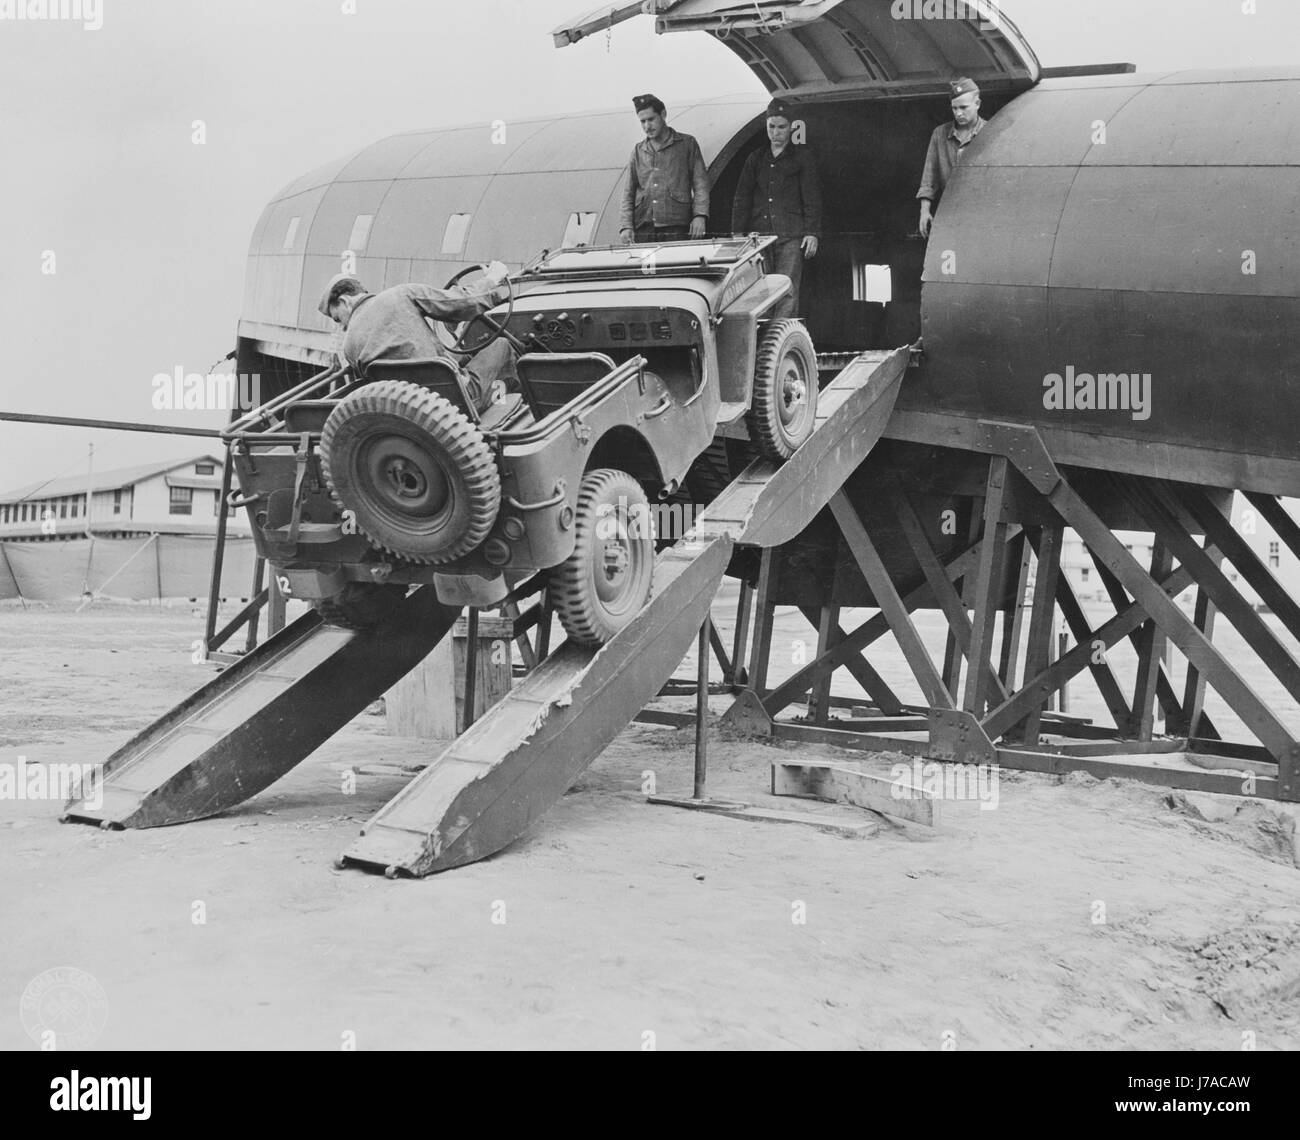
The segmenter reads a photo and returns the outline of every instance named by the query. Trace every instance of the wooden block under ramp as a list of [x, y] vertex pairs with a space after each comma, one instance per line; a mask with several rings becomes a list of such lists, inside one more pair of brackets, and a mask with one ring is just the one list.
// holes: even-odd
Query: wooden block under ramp
[[389, 735], [430, 740], [451, 740], [457, 736], [455, 692], [451, 680], [454, 668], [451, 638], [444, 638], [424, 659], [385, 694], [386, 730]]
[[[435, 740], [455, 740], [464, 730], [464, 702], [468, 636], [468, 622], [462, 617], [453, 626], [451, 637], [441, 641], [426, 658], [387, 692], [385, 701], [388, 735]], [[510, 691], [512, 680], [512, 652], [513, 620], [480, 615], [478, 626], [478, 649], [475, 694], [475, 720], [480, 717]]]
[[772, 764], [772, 795], [795, 796], [854, 805], [892, 817], [929, 827], [939, 827], [939, 801], [933, 794], [912, 786], [910, 782], [903, 783], [840, 765], [821, 763], [812, 764], [775, 760]]

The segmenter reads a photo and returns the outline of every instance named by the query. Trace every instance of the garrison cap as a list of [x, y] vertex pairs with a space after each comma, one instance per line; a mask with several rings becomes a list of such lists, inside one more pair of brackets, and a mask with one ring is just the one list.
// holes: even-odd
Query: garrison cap
[[954, 100], [970, 93], [979, 93], [979, 88], [973, 79], [966, 77], [962, 77], [950, 83], [950, 98]]
[[[327, 284], [319, 302], [318, 309], [324, 317], [329, 318], [329, 310], [331, 303], [335, 301], [343, 290], [342, 285], [351, 284], [357, 287], [356, 291], [365, 292], [364, 286], [356, 276], [340, 273], [333, 276]], [[355, 290], [346, 290], [350, 293]]]
[[766, 111], [766, 118], [781, 117], [791, 121], [792, 117], [788, 105], [779, 99], [773, 99], [769, 104]]
[[661, 114], [665, 111], [665, 106], [662, 101], [652, 94], [644, 94], [633, 97], [634, 107], [638, 113], [647, 109], [653, 109], [656, 113]]

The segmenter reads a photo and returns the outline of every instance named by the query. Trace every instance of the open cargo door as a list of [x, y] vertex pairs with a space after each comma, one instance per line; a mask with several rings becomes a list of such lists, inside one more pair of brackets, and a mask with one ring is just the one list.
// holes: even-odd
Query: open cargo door
[[1014, 24], [987, 0], [643, 0], [639, 3], [608, 4], [554, 30], [555, 46], [564, 46], [643, 13], [655, 16], [655, 32], [704, 31], [721, 41], [741, 58], [775, 97], [820, 99], [917, 96], [946, 93], [948, 82], [959, 76], [970, 76], [989, 92], [1013, 92], [1033, 86], [1041, 75], [1037, 58]]

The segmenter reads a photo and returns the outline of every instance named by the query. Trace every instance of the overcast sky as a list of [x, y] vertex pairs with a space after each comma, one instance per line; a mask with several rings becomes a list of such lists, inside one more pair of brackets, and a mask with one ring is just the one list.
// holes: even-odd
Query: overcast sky
[[[13, 411], [220, 426], [222, 413], [163, 413], [151, 408], [152, 377], [159, 372], [204, 372], [233, 346], [248, 242], [260, 211], [274, 191], [304, 172], [396, 131], [625, 105], [634, 93], [653, 90], [671, 104], [689, 97], [760, 90], [754, 77], [729, 51], [703, 34], [656, 35], [645, 17], [559, 51], [547, 34], [558, 22], [596, 6], [592, 0], [356, 0], [354, 15], [338, 0], [103, 0], [103, 27], [93, 32], [65, 22], [0, 21], [0, 229], [7, 266], [0, 276], [0, 408]], [[1005, 0], [1001, 8], [1017, 23], [1045, 66], [1131, 60], [1142, 71], [1300, 62], [1300, 5], [1294, 0], [1256, 0], [1257, 15], [1242, 15], [1243, 0]], [[203, 450], [202, 441], [0, 423], [0, 491], [84, 465], [89, 442], [99, 470]], [[205, 121], [207, 144], [192, 144], [191, 123]], [[45, 250], [54, 250], [56, 273], [41, 273]], [[629, 107], [628, 146], [639, 136]]]

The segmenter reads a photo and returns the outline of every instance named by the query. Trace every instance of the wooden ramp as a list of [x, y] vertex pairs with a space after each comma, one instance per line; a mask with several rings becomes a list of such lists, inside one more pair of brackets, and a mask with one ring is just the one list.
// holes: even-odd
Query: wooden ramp
[[816, 432], [786, 464], [755, 461], [702, 513], [694, 531], [656, 559], [654, 597], [640, 615], [613, 640], [596, 651], [565, 643], [373, 817], [339, 863], [421, 876], [482, 859], [514, 841], [553, 804], [655, 695], [681, 662], [704, 623], [736, 543], [776, 545], [794, 538], [866, 457], [887, 424], [908, 359], [906, 348], [857, 358], [820, 393]]
[[460, 611], [439, 605], [431, 586], [414, 591], [386, 624], [365, 634], [325, 625], [314, 611], [304, 615], [212, 680], [113, 753], [103, 765], [102, 795], [68, 802], [63, 819], [117, 827], [142, 828], [181, 823], [214, 815], [259, 793], [294, 767], [423, 659], [450, 629]]

